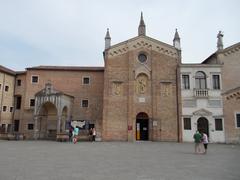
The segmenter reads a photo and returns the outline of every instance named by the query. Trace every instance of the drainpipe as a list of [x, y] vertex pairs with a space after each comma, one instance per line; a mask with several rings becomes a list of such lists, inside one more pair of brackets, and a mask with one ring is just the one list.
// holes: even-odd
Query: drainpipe
[[14, 84], [13, 99], [13, 110], [12, 114], [11, 123], [12, 124], [11, 127], [10, 133], [13, 133], [14, 125], [14, 119], [15, 111], [16, 103], [15, 99], [16, 85], [16, 76], [15, 76], [14, 80]]
[[181, 51], [178, 51], [179, 55], [179, 60], [178, 65], [176, 71], [176, 93], [177, 109], [177, 136], [178, 142], [182, 142], [182, 131], [181, 114], [182, 109], [181, 100], [181, 88], [180, 79], [181, 81], [180, 76], [180, 72], [181, 56]]
[[4, 93], [5, 81], [5, 73], [3, 73], [3, 80], [2, 89], [1, 100], [0, 109], [1, 107], [0, 112], [0, 124], [2, 120], [2, 112], [3, 98]]
[[179, 93], [179, 82], [178, 84], [179, 78], [179, 74], [178, 76], [179, 71], [179, 67], [177, 67], [176, 73], [177, 77], [175, 78], [177, 78], [176, 83], [176, 94], [177, 108], [177, 134], [178, 138], [177, 136], [178, 142], [180, 142], [180, 122], [178, 121], [180, 121], [179, 117], [180, 119], [179, 114], [179, 97], [177, 96], [181, 95]]

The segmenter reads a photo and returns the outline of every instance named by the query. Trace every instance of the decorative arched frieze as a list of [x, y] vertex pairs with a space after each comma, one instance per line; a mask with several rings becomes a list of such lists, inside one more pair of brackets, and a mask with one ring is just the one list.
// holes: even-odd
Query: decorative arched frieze
[[138, 37], [131, 39], [115, 45], [111, 47], [108, 51], [108, 53], [109, 57], [113, 57], [121, 55], [125, 53], [130, 50], [135, 50], [140, 48], [144, 48], [149, 50], [153, 50], [161, 53], [168, 56], [175, 58], [179, 57], [178, 56], [177, 50], [173, 47], [169, 45], [151, 38], [147, 37]]
[[135, 79], [137, 79], [137, 77], [141, 74], [145, 74], [148, 78], [149, 81], [151, 78], [151, 70], [146, 66], [140, 66], [134, 70], [135, 75]]

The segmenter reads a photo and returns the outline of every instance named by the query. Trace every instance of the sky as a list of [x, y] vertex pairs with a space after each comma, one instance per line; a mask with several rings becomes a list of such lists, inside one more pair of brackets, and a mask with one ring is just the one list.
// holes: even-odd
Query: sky
[[0, 65], [1, 65], [16, 71], [21, 71], [28, 67], [43, 65], [66, 66], [104, 66], [104, 62], [102, 53], [104, 49], [104, 38], [109, 27], [113, 45], [137, 36], [141, 12], [142, 10], [146, 28], [146, 35], [163, 42], [172, 45], [175, 29], [177, 28], [181, 39], [182, 57], [182, 63], [200, 63], [209, 56], [216, 51], [217, 39], [217, 33], [221, 30], [224, 35], [223, 39], [224, 47], [230, 46], [236, 43], [240, 42], [240, 22], [239, 24], [240, 13], [239, 9], [240, 5], [240, 0], [141, 0], [123, 0], [119, 1], [109, 0], [0, 0]]

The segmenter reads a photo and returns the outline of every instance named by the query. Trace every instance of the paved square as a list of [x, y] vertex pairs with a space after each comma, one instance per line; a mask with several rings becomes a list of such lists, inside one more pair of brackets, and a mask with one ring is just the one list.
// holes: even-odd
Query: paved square
[[209, 144], [209, 150], [207, 155], [195, 155], [193, 152], [194, 148], [194, 144], [190, 143], [175, 143], [153, 142], [138, 142], [134, 143], [124, 142], [81, 142], [77, 144], [56, 142], [52, 141], [0, 141], [0, 180], [176, 180], [240, 180], [240, 145]]

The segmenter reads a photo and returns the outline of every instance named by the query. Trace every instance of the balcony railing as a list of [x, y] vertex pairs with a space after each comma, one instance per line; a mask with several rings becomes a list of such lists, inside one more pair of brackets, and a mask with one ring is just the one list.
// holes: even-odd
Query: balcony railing
[[194, 89], [194, 96], [197, 97], [208, 97], [208, 89]]

